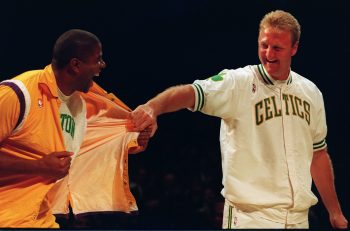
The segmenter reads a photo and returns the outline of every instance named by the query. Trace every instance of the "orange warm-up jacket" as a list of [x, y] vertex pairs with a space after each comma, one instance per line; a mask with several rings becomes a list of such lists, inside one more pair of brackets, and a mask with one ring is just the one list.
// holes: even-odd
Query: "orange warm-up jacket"
[[[0, 86], [0, 106], [1, 110], [0, 123], [0, 155], [4, 155], [33, 160], [39, 159], [48, 154], [53, 152], [65, 150], [59, 115], [59, 109], [60, 103], [57, 93], [57, 86], [51, 65], [49, 65], [43, 70], [39, 70], [26, 72], [13, 79], [22, 82], [29, 95], [31, 103], [27, 105], [28, 108], [19, 129], [14, 130], [18, 118], [20, 113], [20, 103], [13, 90], [5, 86]], [[52, 228], [57, 228], [58, 226], [52, 213], [51, 207], [46, 195], [55, 183], [49, 178], [42, 176], [27, 174], [5, 174], [0, 174], [0, 227]], [[109, 110], [99, 109], [109, 105], [105, 103], [99, 103], [97, 95], [109, 98], [121, 107], [128, 109], [126, 105], [112, 95], [108, 95], [105, 91], [94, 83], [91, 93], [84, 95], [87, 107], [87, 117], [91, 118], [103, 112], [102, 115], [115, 116], [115, 112], [109, 112]], [[128, 124], [128, 120], [124, 120], [124, 126]], [[90, 97], [91, 94], [96, 96]], [[88, 144], [85, 148], [89, 148]]]

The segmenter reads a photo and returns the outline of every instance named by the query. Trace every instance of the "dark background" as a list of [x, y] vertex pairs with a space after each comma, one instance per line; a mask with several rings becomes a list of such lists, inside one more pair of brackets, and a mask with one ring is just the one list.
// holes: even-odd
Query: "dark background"
[[[77, 28], [88, 30], [97, 35], [103, 43], [104, 58], [108, 67], [95, 81], [107, 90], [114, 93], [133, 109], [166, 88], [176, 84], [188, 83], [214, 75], [223, 69], [235, 68], [258, 63], [257, 46], [258, 24], [263, 15], [271, 10], [282, 9], [291, 12], [299, 21], [302, 27], [301, 41], [298, 52], [293, 61], [292, 69], [315, 82], [323, 93], [325, 102], [328, 124], [328, 141], [329, 150], [334, 166], [336, 187], [345, 215], [350, 218], [349, 191], [348, 187], [349, 137], [348, 101], [349, 83], [350, 27], [349, 10], [345, 5], [346, 1], [239, 0], [235, 1], [205, 0], [115, 1], [110, 0], [82, 1], [65, 0], [57, 1], [19, 1], [14, 0], [0, 2], [1, 19], [0, 49], [1, 59], [0, 70], [0, 80], [10, 78], [27, 70], [41, 69], [51, 61], [52, 46], [59, 35], [68, 29]], [[184, 110], [176, 113], [165, 115], [159, 118], [159, 129], [144, 153], [130, 157], [129, 170], [132, 190], [137, 199], [140, 211], [141, 228], [220, 228], [223, 199], [220, 194], [221, 187], [221, 159], [219, 147], [219, 119]], [[313, 228], [328, 230], [328, 217], [321, 202], [312, 209], [311, 224]]]

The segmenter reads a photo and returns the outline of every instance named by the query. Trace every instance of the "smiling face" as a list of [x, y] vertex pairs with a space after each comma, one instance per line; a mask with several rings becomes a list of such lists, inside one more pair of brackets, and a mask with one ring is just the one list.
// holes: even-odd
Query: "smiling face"
[[93, 77], [98, 76], [99, 76], [101, 71], [107, 66], [102, 58], [102, 48], [100, 44], [97, 44], [93, 50], [92, 54], [85, 59], [86, 60], [81, 60], [77, 59], [73, 60], [71, 60], [75, 62], [74, 66], [76, 67], [77, 73], [76, 71], [77, 75], [74, 78], [75, 80], [73, 84], [76, 91], [87, 92], [89, 91], [89, 89], [92, 85], [93, 81]]
[[88, 92], [93, 83], [93, 76], [99, 76], [101, 71], [107, 66], [102, 58], [102, 46], [100, 41], [97, 36], [87, 31], [78, 29], [72, 29], [63, 33], [57, 40], [54, 46], [52, 61], [52, 66], [59, 89], [66, 95], [70, 95], [75, 91]]
[[293, 46], [292, 41], [292, 36], [290, 31], [275, 28], [271, 27], [261, 28], [259, 35], [258, 42], [258, 52], [260, 61], [263, 65], [266, 70], [271, 77], [277, 80], [283, 80], [287, 79], [290, 71], [290, 67], [292, 58], [296, 53], [298, 48], [298, 41]]

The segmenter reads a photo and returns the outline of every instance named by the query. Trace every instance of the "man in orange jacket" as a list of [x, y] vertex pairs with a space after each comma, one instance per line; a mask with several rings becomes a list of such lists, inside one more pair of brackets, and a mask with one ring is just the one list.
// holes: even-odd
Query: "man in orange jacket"
[[73, 29], [62, 34], [56, 41], [53, 51], [52, 63], [42, 70], [28, 71], [10, 80], [0, 82], [0, 106], [1, 110], [0, 127], [0, 227], [58, 228], [46, 195], [56, 181], [61, 179], [68, 174], [73, 157], [77, 155], [84, 137], [86, 130], [87, 105], [82, 97], [82, 93], [87, 93], [93, 84], [93, 77], [98, 76], [106, 65], [102, 57], [102, 46], [100, 40], [93, 34], [83, 30]]

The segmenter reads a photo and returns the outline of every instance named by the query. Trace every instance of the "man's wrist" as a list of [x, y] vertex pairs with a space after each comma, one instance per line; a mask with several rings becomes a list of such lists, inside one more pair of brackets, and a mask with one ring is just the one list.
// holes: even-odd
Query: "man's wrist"
[[148, 102], [144, 105], [146, 106], [145, 111], [151, 118], [156, 118], [158, 115], [158, 113], [156, 109], [154, 108], [156, 108], [153, 103], [149, 101], [150, 102]]

